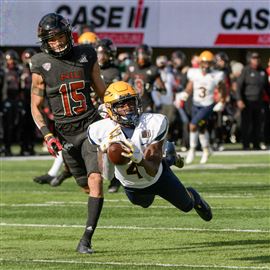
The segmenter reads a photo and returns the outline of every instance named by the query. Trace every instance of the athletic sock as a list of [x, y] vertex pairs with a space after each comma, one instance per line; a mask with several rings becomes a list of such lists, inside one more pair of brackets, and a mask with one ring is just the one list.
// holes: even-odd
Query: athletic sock
[[102, 209], [104, 198], [100, 198], [90, 197], [88, 199], [88, 217], [87, 219], [85, 231], [82, 237], [82, 239], [86, 241], [90, 244], [91, 244], [91, 240], [98, 222], [100, 214]]
[[209, 135], [208, 131], [203, 132], [205, 133], [200, 133], [199, 136], [199, 138], [202, 148], [208, 148], [209, 146]]
[[58, 173], [63, 163], [62, 151], [60, 151], [54, 160], [54, 162], [52, 166], [48, 172], [49, 175], [54, 177], [57, 176]]
[[190, 148], [194, 148], [195, 149], [197, 145], [198, 141], [198, 131], [194, 131], [196, 132], [190, 132]]

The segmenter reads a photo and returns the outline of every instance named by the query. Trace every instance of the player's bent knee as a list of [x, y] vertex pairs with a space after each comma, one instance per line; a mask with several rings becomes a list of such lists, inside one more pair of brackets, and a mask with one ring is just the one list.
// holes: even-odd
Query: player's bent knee
[[88, 177], [88, 185], [90, 189], [90, 195], [96, 197], [102, 197], [103, 195], [103, 181], [102, 177], [100, 173], [91, 173]]

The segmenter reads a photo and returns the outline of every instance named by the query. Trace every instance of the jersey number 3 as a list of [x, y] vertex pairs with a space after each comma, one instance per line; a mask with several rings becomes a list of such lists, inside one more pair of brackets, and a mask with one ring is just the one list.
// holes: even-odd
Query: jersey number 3
[[61, 94], [62, 102], [64, 108], [64, 112], [65, 116], [72, 116], [80, 114], [86, 111], [87, 109], [86, 99], [84, 94], [79, 91], [83, 89], [84, 89], [85, 85], [84, 81], [78, 81], [76, 82], [72, 82], [68, 84], [62, 84], [59, 90]]

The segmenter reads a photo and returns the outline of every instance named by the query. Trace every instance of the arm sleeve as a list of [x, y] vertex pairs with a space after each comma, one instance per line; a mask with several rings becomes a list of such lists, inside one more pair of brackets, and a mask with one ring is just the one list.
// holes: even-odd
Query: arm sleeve
[[159, 128], [156, 134], [155, 135], [153, 140], [152, 143], [156, 143], [160, 141], [165, 139], [167, 135], [168, 131], [168, 121], [167, 117], [162, 115], [162, 118], [164, 118], [159, 120], [161, 120], [157, 126], [159, 126]]

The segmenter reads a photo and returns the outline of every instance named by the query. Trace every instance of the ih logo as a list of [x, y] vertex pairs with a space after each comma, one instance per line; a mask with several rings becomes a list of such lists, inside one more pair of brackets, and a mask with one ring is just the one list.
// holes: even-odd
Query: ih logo
[[146, 25], [147, 18], [149, 9], [148, 8], [148, 7], [143, 8], [144, 0], [138, 0], [138, 4], [136, 8], [134, 7], [131, 8], [130, 13], [128, 27], [131, 28], [144, 28]]

